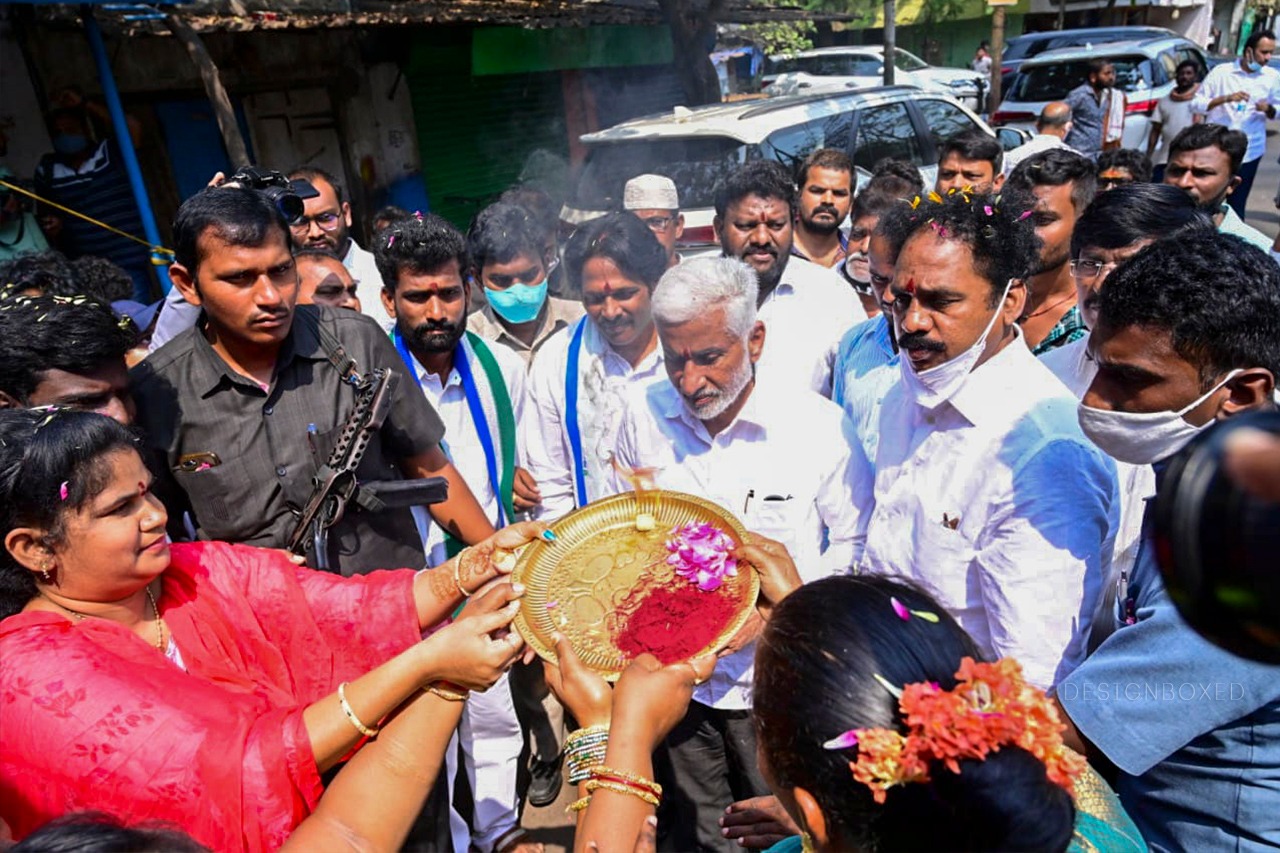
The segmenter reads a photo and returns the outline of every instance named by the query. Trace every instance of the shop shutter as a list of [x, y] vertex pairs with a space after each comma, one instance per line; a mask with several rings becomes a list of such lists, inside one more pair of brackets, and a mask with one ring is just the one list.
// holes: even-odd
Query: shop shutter
[[560, 72], [536, 72], [475, 77], [471, 74], [470, 31], [441, 29], [424, 31], [424, 37], [416, 42], [405, 74], [410, 87], [422, 165], [431, 209], [465, 230], [474, 214], [519, 179], [526, 166], [541, 175], [563, 168], [568, 156]]

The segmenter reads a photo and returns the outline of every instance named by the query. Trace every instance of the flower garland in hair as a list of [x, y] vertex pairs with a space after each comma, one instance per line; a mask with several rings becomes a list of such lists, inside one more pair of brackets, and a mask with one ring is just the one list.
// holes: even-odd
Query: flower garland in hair
[[995, 663], [979, 663], [965, 656], [956, 675], [959, 682], [953, 690], [942, 690], [936, 682], [917, 683], [890, 690], [899, 697], [899, 708], [907, 727], [907, 734], [884, 728], [850, 730], [822, 744], [828, 750], [858, 749], [857, 758], [849, 763], [855, 779], [871, 788], [875, 802], [883, 804], [891, 787], [930, 780], [930, 766], [941, 761], [952, 773], [959, 773], [962, 759], [982, 760], [1004, 746], [1019, 746], [1044, 763], [1049, 780], [1070, 791], [1085, 765], [1085, 758], [1064, 745], [1061, 734], [1066, 728], [1043, 691], [1025, 682], [1019, 663], [1007, 657]]
[[[912, 211], [919, 211], [922, 203], [926, 201], [935, 204], [942, 204], [949, 198], [959, 195], [966, 205], [972, 205], [975, 193], [972, 185], [959, 188], [952, 188], [946, 191], [946, 198], [936, 191], [930, 191], [922, 198], [919, 194], [909, 203]], [[990, 218], [1001, 212], [1001, 204], [1003, 196], [998, 194], [994, 196], [990, 204], [983, 204], [981, 211], [986, 217]], [[926, 221], [941, 238], [947, 239], [949, 232], [931, 217]], [[988, 239], [993, 239], [996, 235], [995, 229], [989, 225], [984, 227], [983, 234]], [[1026, 209], [1016, 218], [1020, 222], [1030, 217], [1034, 211]], [[914, 214], [909, 218], [913, 222], [919, 221], [919, 214]]]

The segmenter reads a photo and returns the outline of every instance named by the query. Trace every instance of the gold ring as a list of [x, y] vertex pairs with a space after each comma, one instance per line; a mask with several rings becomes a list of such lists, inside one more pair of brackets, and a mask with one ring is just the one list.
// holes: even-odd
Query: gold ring
[[684, 663], [690, 667], [694, 675], [694, 686], [699, 686], [704, 683], [707, 679], [700, 676], [692, 661], [686, 660]]

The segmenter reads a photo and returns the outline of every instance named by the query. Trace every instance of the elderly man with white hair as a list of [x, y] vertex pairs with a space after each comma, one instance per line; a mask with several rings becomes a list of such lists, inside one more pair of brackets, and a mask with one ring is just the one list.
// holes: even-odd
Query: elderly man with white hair
[[640, 218], [650, 229], [667, 252], [668, 266], [674, 266], [682, 260], [676, 248], [684, 232], [684, 216], [680, 213], [678, 191], [674, 181], [664, 175], [644, 174], [628, 180], [624, 186], [623, 209]]
[[[753, 268], [735, 258], [700, 258], [686, 261], [664, 273], [652, 297], [652, 310], [668, 380], [632, 390], [618, 432], [616, 459], [625, 468], [654, 467], [658, 486], [704, 497], [736, 513], [748, 528], [785, 544], [806, 581], [849, 570], [861, 556], [873, 476], [860, 444], [849, 441], [848, 422], [838, 406], [799, 383], [757, 382], [754, 368], [767, 344], [767, 328], [757, 317], [757, 279]], [[696, 688], [688, 714], [666, 742], [663, 817], [664, 848], [683, 850], [714, 849], [724, 844], [717, 821], [728, 803], [769, 792], [756, 766], [755, 743], [750, 716], [753, 644], [720, 660], [710, 680]], [[616, 491], [628, 488], [616, 475]]]

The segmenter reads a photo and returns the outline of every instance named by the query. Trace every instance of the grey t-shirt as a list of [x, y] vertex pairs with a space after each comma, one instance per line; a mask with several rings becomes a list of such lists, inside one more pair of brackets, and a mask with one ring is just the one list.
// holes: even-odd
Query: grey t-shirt
[[[186, 330], [133, 369], [130, 382], [147, 442], [163, 466], [161, 487], [169, 505], [171, 529], [180, 529], [183, 509], [191, 513], [200, 538], [285, 548], [299, 510], [312, 494], [311, 478], [319, 462], [326, 460], [355, 401], [356, 391], [342, 380], [320, 342], [317, 323], [325, 323], [364, 372], [384, 366], [400, 374], [390, 411], [377, 440], [371, 442], [358, 470], [360, 481], [402, 480], [399, 462], [437, 447], [445, 433], [440, 418], [413, 383], [386, 334], [370, 319], [349, 310], [297, 305], [293, 327], [278, 357], [275, 378], [267, 390], [229, 368], [197, 328]], [[370, 513], [350, 504], [343, 519], [329, 531], [332, 564], [344, 574], [424, 564], [422, 543], [409, 509]], [[180, 460], [191, 454], [216, 454], [217, 463], [189, 471], [181, 469]]]

